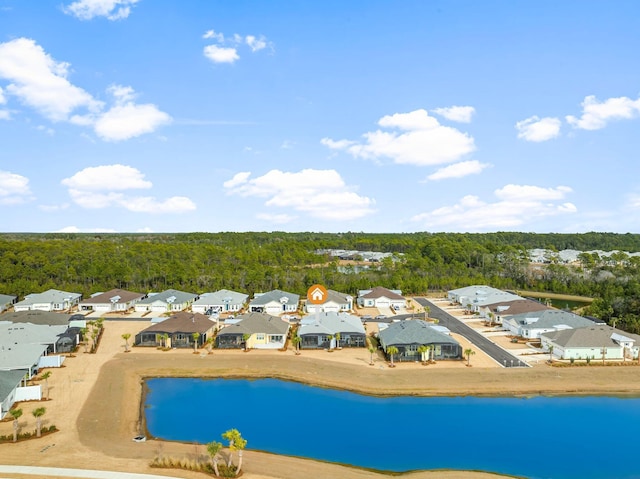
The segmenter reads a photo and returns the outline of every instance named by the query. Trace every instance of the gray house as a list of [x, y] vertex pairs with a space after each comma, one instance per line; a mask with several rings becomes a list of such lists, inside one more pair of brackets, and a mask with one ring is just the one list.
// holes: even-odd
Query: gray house
[[421, 353], [417, 351], [422, 346], [430, 346], [430, 358], [435, 359], [462, 359], [462, 346], [450, 336], [433, 328], [431, 324], [422, 320], [404, 320], [391, 323], [389, 327], [379, 332], [380, 345], [388, 356], [388, 347], [395, 346], [399, 352], [393, 356], [395, 361], [421, 361]]
[[140, 332], [135, 336], [134, 343], [137, 346], [150, 346], [172, 348], [187, 348], [204, 345], [207, 341], [207, 339], [213, 336], [215, 327], [215, 322], [211, 321], [208, 316], [196, 313], [183, 312], [179, 312], [174, 314], [164, 321], [154, 324]]
[[216, 335], [216, 347], [224, 349], [242, 348], [253, 349], [280, 349], [285, 346], [290, 324], [275, 316], [263, 313], [249, 313], [238, 317], [238, 322], [225, 327]]
[[586, 327], [595, 325], [593, 321], [570, 312], [566, 312], [561, 310], [550, 309], [548, 310], [538, 311], [516, 315], [503, 319], [503, 328], [507, 329], [514, 335], [532, 339], [539, 338], [541, 334], [555, 331]]
[[134, 308], [136, 312], [174, 312], [183, 311], [189, 307], [199, 297], [195, 294], [171, 289], [158, 293], [151, 293], [145, 298], [140, 300], [135, 304]]
[[13, 370], [11, 371], [0, 371], [0, 421], [4, 418], [15, 402], [16, 396], [16, 392], [27, 372], [26, 370]]
[[275, 316], [285, 313], [294, 313], [298, 310], [298, 306], [300, 297], [299, 295], [279, 290], [274, 290], [264, 293], [255, 293], [254, 298], [249, 304], [249, 311], [269, 314]]
[[242, 310], [248, 299], [248, 295], [243, 293], [223, 289], [215, 292], [203, 293], [192, 305], [192, 311], [203, 314], [224, 313], [236, 313]]
[[[304, 349], [331, 349], [337, 347], [364, 347], [366, 344], [366, 334], [365, 329], [360, 318], [351, 314], [331, 312], [323, 312], [308, 316], [302, 320], [297, 334], [301, 338], [300, 347]], [[339, 342], [337, 337], [338, 333], [340, 337]]]
[[10, 295], [0, 294], [0, 313], [6, 310], [14, 304], [17, 300], [17, 296]]
[[27, 295], [24, 300], [19, 302], [14, 305], [14, 311], [40, 310], [45, 311], [64, 311], [70, 309], [78, 304], [82, 296], [80, 293], [74, 293], [51, 289], [41, 293], [35, 293]]
[[354, 298], [350, 295], [329, 289], [327, 292], [327, 298], [324, 303], [318, 305], [312, 304], [308, 301], [305, 304], [305, 311], [310, 314], [317, 312], [315, 311], [324, 312], [350, 312], [353, 308], [353, 302]]

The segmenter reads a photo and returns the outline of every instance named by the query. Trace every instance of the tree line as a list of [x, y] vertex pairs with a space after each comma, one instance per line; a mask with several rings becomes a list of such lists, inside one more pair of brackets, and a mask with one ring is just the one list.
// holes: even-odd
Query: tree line
[[[171, 288], [198, 293], [226, 288], [250, 294], [277, 289], [304, 295], [311, 284], [321, 283], [331, 289], [355, 295], [357, 291], [380, 285], [412, 295], [448, 290], [473, 284], [487, 284], [500, 289], [524, 289], [591, 296], [597, 299], [588, 312], [634, 332], [640, 332], [640, 258], [624, 253], [640, 251], [640, 235], [607, 233], [547, 234], [503, 232], [481, 234], [453, 233], [346, 233], [223, 232], [216, 233], [148, 234], [0, 234], [0, 293], [18, 295], [21, 299], [27, 294], [52, 288], [82, 293], [85, 297], [96, 292], [119, 288], [142, 292], [160, 291]], [[579, 264], [567, 265], [555, 261], [543, 266], [530, 264], [527, 250], [532, 248], [620, 251], [613, 259], [589, 253], [581, 254]], [[389, 252], [394, 255], [360, 272], [340, 265], [337, 259], [315, 253], [321, 249], [338, 249]]]

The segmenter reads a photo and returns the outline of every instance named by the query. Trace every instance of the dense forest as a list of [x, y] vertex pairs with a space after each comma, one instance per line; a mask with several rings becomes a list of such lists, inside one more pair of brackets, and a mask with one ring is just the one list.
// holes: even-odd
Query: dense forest
[[[113, 234], [0, 234], [0, 293], [18, 295], [21, 299], [26, 294], [53, 288], [89, 294], [114, 288], [145, 292], [172, 288], [199, 293], [225, 288], [249, 293], [280, 289], [304, 295], [308, 286], [318, 282], [336, 290], [354, 294], [359, 290], [381, 285], [412, 295], [452, 289], [473, 284], [486, 284], [503, 289], [524, 289], [591, 296], [596, 299], [588, 312], [633, 332], [640, 332], [640, 257], [625, 254], [640, 251], [640, 235], [604, 233], [569, 234], [542, 234], [502, 232], [482, 234], [428, 233], [387, 234], [347, 233], [272, 233]], [[328, 248], [394, 253], [369, 269], [358, 273], [339, 267], [337, 259], [315, 253]], [[530, 265], [527, 249], [545, 248], [556, 252], [564, 249], [621, 251], [611, 258], [583, 252], [579, 264], [565, 265], [551, 257], [548, 265]]]

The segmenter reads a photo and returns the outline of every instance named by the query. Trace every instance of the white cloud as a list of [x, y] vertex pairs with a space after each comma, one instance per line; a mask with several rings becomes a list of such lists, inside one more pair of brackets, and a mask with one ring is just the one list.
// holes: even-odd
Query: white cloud
[[533, 142], [543, 142], [558, 137], [560, 133], [561, 122], [558, 118], [546, 117], [541, 119], [537, 116], [533, 116], [524, 120], [517, 122], [515, 127], [518, 131], [518, 138]]
[[284, 140], [281, 145], [280, 148], [283, 149], [293, 149], [296, 144], [294, 141], [288, 140]]
[[103, 106], [84, 90], [73, 85], [67, 79], [69, 63], [57, 62], [32, 40], [25, 38], [19, 38], [8, 42], [0, 44], [0, 77], [11, 82], [6, 88], [6, 92], [10, 95], [15, 96], [23, 103], [37, 110], [44, 116], [53, 121], [67, 120], [71, 112], [79, 108], [84, 108], [91, 112], [97, 111]]
[[43, 132], [49, 136], [54, 136], [55, 132], [56, 131], [51, 128], [43, 125], [39, 125], [35, 128], [39, 131], [41, 131]]
[[640, 99], [632, 100], [627, 97], [609, 98], [603, 102], [599, 102], [594, 95], [585, 97], [582, 103], [582, 116], [578, 118], [574, 116], [566, 116], [566, 121], [575, 128], [589, 130], [596, 130], [604, 128], [609, 121], [625, 119], [632, 119], [638, 117], [640, 113]]
[[88, 167], [78, 172], [71, 177], [63, 179], [61, 183], [69, 188], [69, 194], [74, 203], [84, 208], [91, 209], [100, 209], [110, 207], [120, 207], [133, 212], [146, 213], [180, 213], [195, 210], [197, 205], [187, 197], [176, 196], [163, 200], [159, 200], [151, 196], [133, 196], [125, 194], [125, 190], [140, 189], [148, 189], [152, 187], [152, 183], [144, 178], [144, 174], [137, 169], [130, 166], [116, 164], [93, 167]]
[[542, 218], [566, 214], [575, 213], [578, 209], [571, 203], [562, 201], [567, 193], [571, 192], [570, 188], [562, 186], [551, 188], [523, 185], [508, 185], [493, 192], [499, 200], [493, 203], [482, 201], [478, 196], [472, 195], [465, 196], [455, 205], [442, 207], [429, 212], [413, 216], [412, 221], [422, 224], [424, 228], [438, 229], [450, 231], [476, 231], [492, 229], [515, 228]]
[[628, 195], [627, 202], [627, 207], [636, 210], [640, 210], [640, 194], [634, 193]]
[[209, 45], [204, 47], [203, 52], [206, 57], [215, 63], [233, 63], [240, 58], [237, 52], [236, 48], [230, 47], [222, 47], [215, 45]]
[[[105, 103], [96, 100], [84, 90], [71, 84], [67, 78], [69, 67], [68, 63], [57, 62], [31, 39], [22, 38], [0, 44], [0, 77], [12, 82], [5, 88], [8, 94], [16, 97], [24, 104], [33, 108], [52, 121], [68, 121], [76, 125], [94, 128], [95, 133], [104, 140], [118, 141], [128, 139], [155, 131], [158, 127], [170, 123], [171, 117], [152, 104], [134, 104], [135, 92], [130, 86], [113, 85], [106, 90], [113, 96], [114, 105], [105, 112]], [[8, 120], [8, 113], [0, 116]]]
[[452, 178], [459, 178], [474, 174], [478, 174], [491, 165], [490, 164], [482, 163], [476, 160], [472, 160], [456, 163], [442, 168], [427, 177], [428, 179], [433, 181]]
[[63, 11], [67, 14], [72, 15], [81, 20], [89, 20], [95, 17], [103, 16], [110, 20], [120, 20], [128, 17], [131, 11], [131, 6], [136, 4], [139, 0], [78, 0], [63, 8]]
[[146, 227], [139, 229], [135, 232], [140, 233], [152, 233], [155, 231], [151, 228], [149, 227]]
[[78, 172], [71, 177], [62, 180], [62, 184], [71, 188], [79, 190], [106, 191], [136, 189], [148, 189], [152, 187], [152, 183], [144, 179], [144, 174], [137, 169], [129, 166], [118, 164], [112, 165], [105, 165], [94, 167], [88, 167]]
[[95, 123], [94, 128], [95, 132], [101, 139], [109, 141], [122, 141], [155, 131], [159, 127], [171, 123], [172, 119], [167, 113], [160, 111], [154, 104], [135, 104], [130, 102], [122, 105], [118, 104], [110, 109], [99, 117]]
[[0, 110], [0, 120], [9, 120], [10, 118], [10, 112], [7, 110]]
[[104, 228], [84, 228], [82, 229], [76, 226], [68, 226], [61, 229], [53, 232], [58, 233], [116, 233], [116, 230], [112, 229]]
[[382, 117], [378, 122], [380, 127], [401, 130], [400, 132], [379, 130], [363, 134], [365, 142], [357, 142], [349, 140], [334, 140], [327, 138], [322, 139], [321, 143], [332, 149], [343, 150], [357, 158], [371, 159], [375, 160], [381, 157], [391, 158], [395, 163], [422, 166], [434, 165], [453, 162], [475, 150], [475, 145], [472, 137], [454, 128], [440, 125], [437, 119], [428, 115], [427, 110], [422, 109], [407, 113], [399, 113]]
[[65, 210], [69, 208], [69, 203], [62, 203], [64, 204], [54, 205], [38, 205], [38, 208], [43, 211], [48, 212], [55, 212]]
[[6, 102], [6, 98], [5, 98], [3, 89], [0, 86], [0, 104], [5, 104]]
[[362, 217], [373, 213], [374, 200], [370, 198], [361, 196], [354, 192], [352, 187], [347, 186], [336, 170], [320, 170], [306, 169], [298, 172], [283, 172], [279, 170], [272, 170], [260, 177], [253, 179], [249, 179], [250, 174], [245, 172], [237, 174], [230, 180], [224, 183], [224, 187], [229, 190], [227, 194], [234, 194], [244, 197], [257, 197], [266, 198], [265, 206], [272, 207], [288, 208], [311, 217], [329, 220], [350, 220]]
[[277, 224], [283, 224], [290, 223], [298, 217], [285, 214], [270, 214], [262, 213], [256, 215], [256, 218], [262, 220], [272, 223]]
[[473, 115], [475, 112], [475, 108], [470, 106], [451, 106], [453, 107], [437, 108], [431, 111], [435, 113], [442, 116], [447, 119], [451, 121], [459, 122], [464, 123], [470, 123]]
[[0, 170], [0, 204], [5, 205], [18, 204], [23, 203], [32, 199], [28, 178], [11, 172]]
[[203, 38], [209, 40], [213, 40], [217, 43], [205, 46], [203, 50], [204, 56], [215, 63], [233, 63], [241, 58], [237, 49], [247, 47], [254, 53], [263, 50], [268, 47], [273, 51], [273, 44], [267, 40], [264, 36], [248, 35], [244, 36], [236, 33], [230, 36], [226, 36], [222, 33], [214, 30], [208, 30], [203, 34]]

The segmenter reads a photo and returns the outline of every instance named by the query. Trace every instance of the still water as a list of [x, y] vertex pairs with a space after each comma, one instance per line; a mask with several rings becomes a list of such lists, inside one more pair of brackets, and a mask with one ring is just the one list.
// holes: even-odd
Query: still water
[[623, 399], [608, 397], [553, 398], [537, 397], [531, 399], [456, 397], [432, 398], [402, 397], [380, 398], [271, 379], [249, 380], [176, 378], [159, 378], [147, 380], [148, 392], [145, 399], [146, 424], [150, 435], [161, 439], [203, 443], [221, 439], [221, 433], [236, 427], [248, 441], [247, 448], [390, 471], [402, 471], [418, 469], [454, 469], [490, 471], [530, 478], [569, 479], [640, 478], [640, 468], [638, 439], [640, 432], [640, 399]]

